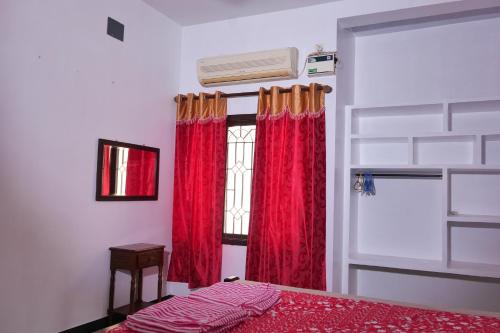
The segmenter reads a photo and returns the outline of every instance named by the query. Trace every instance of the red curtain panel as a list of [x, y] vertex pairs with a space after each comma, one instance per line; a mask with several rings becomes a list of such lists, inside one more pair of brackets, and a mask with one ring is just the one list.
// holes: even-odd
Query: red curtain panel
[[155, 194], [156, 160], [156, 153], [132, 148], [128, 148], [127, 170], [126, 177], [125, 194], [128, 196], [151, 196]]
[[106, 196], [110, 194], [110, 146], [108, 145], [103, 145], [102, 172], [101, 195]]
[[257, 118], [256, 141], [252, 193], [250, 226], [247, 249], [246, 279], [304, 288], [325, 290], [326, 284], [325, 270], [326, 178], [324, 92], [317, 89], [317, 85], [311, 84], [305, 92], [300, 85], [293, 86], [290, 93], [281, 93], [279, 87], [272, 87], [268, 95], [264, 89], [260, 90]]
[[168, 275], [168, 281], [188, 282], [190, 288], [208, 286], [220, 280], [222, 249], [222, 223], [223, 219], [226, 153], [226, 122], [227, 104], [226, 99], [220, 97], [221, 93], [217, 93], [213, 96], [201, 93], [199, 98], [189, 93], [186, 99], [178, 95], [176, 135], [172, 238], [172, 253]]

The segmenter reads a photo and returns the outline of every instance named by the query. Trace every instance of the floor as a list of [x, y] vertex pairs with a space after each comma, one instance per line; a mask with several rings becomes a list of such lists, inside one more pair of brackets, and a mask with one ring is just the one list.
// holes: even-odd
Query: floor
[[114, 327], [118, 325], [118, 324], [114, 325], [113, 325], [107, 328], [102, 329], [94, 332], [92, 333], [103, 333], [107, 331], [105, 330], [107, 330]]

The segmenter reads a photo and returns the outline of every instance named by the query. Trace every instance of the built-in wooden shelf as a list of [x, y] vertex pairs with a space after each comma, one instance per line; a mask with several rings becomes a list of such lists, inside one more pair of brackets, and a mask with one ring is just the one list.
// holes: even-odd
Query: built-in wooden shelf
[[352, 134], [351, 137], [352, 140], [367, 140], [398, 139], [400, 140], [412, 138], [424, 138], [440, 140], [444, 138], [458, 138], [478, 136], [493, 136], [500, 135], [500, 131], [492, 131], [466, 130], [468, 131], [462, 130], [458, 131], [455, 131], [419, 133], [407, 133], [404, 135], [395, 135], [391, 133], [370, 134], [366, 135]]
[[489, 174], [493, 174], [500, 173], [500, 165], [473, 165], [469, 166], [459, 165], [451, 165], [446, 168], [452, 173], [470, 173]]
[[[451, 233], [452, 227], [467, 227], [461, 231], [461, 236], [476, 235], [474, 228], [491, 228], [497, 232], [500, 225], [500, 216], [484, 215], [450, 214], [453, 210], [459, 212], [467, 210], [453, 204], [476, 199], [465, 196], [460, 191], [470, 183], [485, 184], [484, 175], [492, 175], [492, 182], [497, 187], [500, 174], [500, 97], [459, 100], [429, 101], [422, 103], [416, 103], [388, 105], [346, 105], [344, 153], [344, 185], [343, 225], [344, 231], [343, 237], [344, 247], [348, 253], [344, 263], [346, 267], [365, 266], [375, 268], [458, 275], [479, 278], [491, 278], [500, 279], [500, 265], [475, 262], [454, 261]], [[387, 220], [391, 215], [376, 207], [377, 194], [383, 193], [390, 204], [399, 200], [394, 196], [386, 195], [390, 191], [398, 191], [397, 187], [402, 177], [415, 180], [400, 183], [423, 195], [439, 200], [442, 208], [434, 209], [431, 216], [423, 214], [426, 222], [432, 221], [437, 224], [422, 223], [423, 227], [440, 233], [441, 242], [437, 242], [435, 236], [429, 245], [431, 250], [425, 248], [426, 240], [423, 233], [419, 234], [414, 216], [410, 228], [416, 234], [407, 238], [412, 245], [405, 249], [402, 241], [391, 244], [390, 251], [383, 242], [391, 239], [378, 242], [376, 237], [384, 237], [384, 233], [373, 227], [378, 220], [367, 221], [367, 213], [360, 214], [357, 209], [369, 209]], [[352, 188], [354, 174], [368, 172], [397, 179], [393, 182], [388, 180], [383, 183], [388, 191], [379, 192], [374, 196], [358, 197]], [[357, 281], [348, 271], [342, 274], [342, 291], [346, 293], [357, 288], [348, 285]], [[392, 223], [380, 223], [384, 227], [391, 228], [389, 235], [404, 222], [400, 208], [394, 212], [398, 219]], [[413, 177], [416, 175], [437, 176], [439, 183], [418, 183], [422, 177]], [[484, 204], [473, 212], [480, 214], [498, 214], [498, 210], [485, 208]], [[427, 259], [404, 257], [404, 255], [420, 254], [421, 249], [422, 255], [437, 259]], [[490, 191], [478, 191], [478, 201], [480, 196], [491, 198]], [[374, 254], [396, 252], [400, 257]], [[367, 229], [379, 236], [368, 237]], [[413, 242], [413, 237], [421, 237], [421, 243]], [[410, 192], [402, 188], [401, 197]], [[399, 246], [404, 250], [400, 252], [392, 250]], [[419, 200], [415, 196], [410, 200]]]
[[443, 271], [443, 263], [439, 260], [434, 260], [402, 257], [367, 254], [362, 254], [359, 253], [350, 255], [349, 264], [354, 265], [370, 266], [377, 267], [409, 270], [424, 271]]
[[457, 165], [420, 165], [416, 164], [412, 165], [406, 164], [402, 165], [394, 164], [390, 164], [386, 165], [382, 164], [366, 164], [368, 165], [360, 164], [354, 164], [350, 166], [350, 170], [369, 170], [384, 171], [396, 173], [401, 172], [419, 172], [424, 173], [426, 172], [431, 173], [445, 169], [449, 170], [451, 172], [455, 172], [459, 173], [463, 172], [476, 173], [496, 173], [500, 172], [500, 165], [485, 165], [481, 164]]
[[495, 224], [499, 224], [500, 226], [500, 216], [478, 215], [471, 215], [457, 214], [455, 215], [448, 215], [447, 220], [451, 222], [456, 222], [461, 223], [459, 222], [468, 223], [478, 223]]
[[[349, 106], [352, 110], [375, 109], [381, 110], [388, 109], [396, 109], [415, 108], [419, 108], [424, 107], [422, 112], [424, 112], [430, 108], [434, 106], [452, 105], [465, 104], [476, 104], [496, 102], [500, 102], [500, 98], [496, 96], [487, 97], [464, 99], [457, 99], [441, 100], [427, 101], [423, 103], [406, 103], [384, 104], [356, 104]], [[477, 111], [471, 110], [467, 112], [475, 112]]]
[[500, 278], [500, 265], [496, 265], [483, 263], [462, 262], [452, 261], [447, 268], [447, 272], [451, 274], [465, 275], [468, 276], [490, 278]]
[[349, 261], [349, 265], [353, 265], [374, 267], [425, 272], [460, 275], [487, 278], [500, 278], [500, 265], [487, 264], [483, 263], [457, 262], [452, 262], [446, 265], [440, 260], [434, 260], [414, 258], [389, 256], [369, 254], [351, 254]]

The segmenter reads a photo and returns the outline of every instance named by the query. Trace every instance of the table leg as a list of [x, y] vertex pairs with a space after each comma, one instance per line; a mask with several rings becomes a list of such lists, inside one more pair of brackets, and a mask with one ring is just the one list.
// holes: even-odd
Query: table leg
[[158, 277], [158, 284], [157, 301], [159, 302], [161, 299], [162, 288], [163, 272], [163, 265], [161, 265], [159, 266]]
[[111, 270], [110, 281], [109, 297], [108, 308], [108, 315], [111, 315], [113, 311], [114, 305], [114, 298], [115, 280], [115, 276], [116, 270], [114, 269]]
[[143, 278], [143, 270], [141, 269], [139, 269], [138, 275], [139, 273], [138, 282], [138, 302], [142, 303], [143, 302], [142, 297]]
[[136, 273], [138, 273], [134, 270], [132, 271], [131, 272], [131, 281], [130, 296], [129, 313], [132, 314], [134, 313], [135, 308], [135, 304], [136, 284]]

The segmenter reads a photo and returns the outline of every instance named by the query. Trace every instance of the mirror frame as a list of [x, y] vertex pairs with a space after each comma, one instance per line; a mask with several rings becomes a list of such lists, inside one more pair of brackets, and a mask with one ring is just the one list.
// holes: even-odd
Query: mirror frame
[[[139, 145], [116, 141], [104, 139], [99, 139], [98, 142], [97, 170], [96, 175], [96, 201], [153, 201], [158, 200], [159, 184], [159, 172], [160, 150], [159, 148], [149, 147], [150, 146]], [[102, 190], [102, 173], [103, 155], [104, 145], [121, 146], [119, 147], [132, 148], [141, 150], [150, 151], [156, 153], [157, 158], [156, 163], [155, 188], [155, 194], [151, 196], [104, 196], [101, 194]]]

